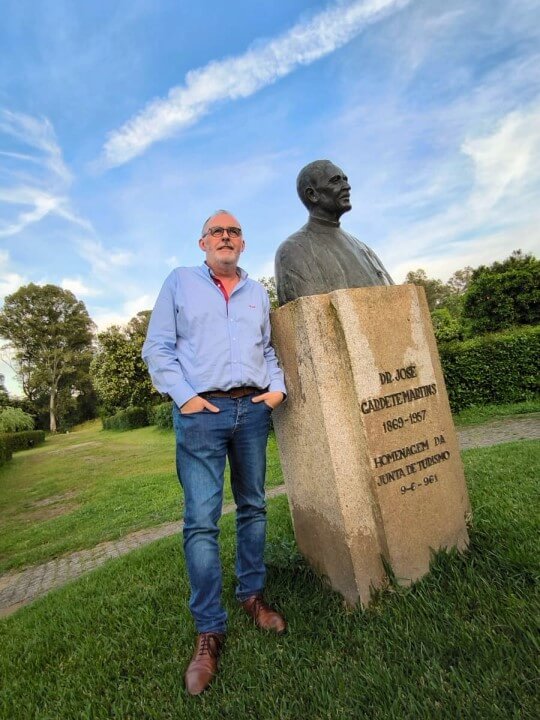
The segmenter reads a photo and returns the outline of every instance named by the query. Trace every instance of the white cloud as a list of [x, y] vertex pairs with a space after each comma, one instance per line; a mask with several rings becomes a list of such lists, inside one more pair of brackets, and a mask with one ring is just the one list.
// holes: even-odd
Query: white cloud
[[99, 240], [89, 238], [85, 238], [78, 241], [79, 252], [82, 257], [89, 262], [94, 272], [99, 275], [105, 274], [109, 274], [116, 269], [126, 267], [131, 264], [133, 257], [132, 253], [117, 249], [107, 250]]
[[141, 311], [146, 310], [152, 310], [158, 293], [154, 295], [148, 294], [144, 294], [124, 302], [120, 311], [113, 311], [109, 308], [101, 307], [94, 307], [92, 313], [92, 318], [100, 332], [106, 329], [112, 325], [124, 326]]
[[[0, 134], [23, 145], [25, 149], [30, 148], [37, 152], [1, 151], [2, 156], [7, 159], [2, 171], [12, 182], [7, 186], [0, 186], [0, 204], [11, 217], [0, 221], [0, 238], [16, 235], [29, 225], [39, 222], [49, 215], [53, 214], [90, 231], [92, 225], [77, 215], [70, 206], [68, 191], [72, 181], [72, 175], [64, 162], [61, 149], [57, 142], [53, 127], [47, 118], [35, 118], [25, 114], [2, 110], [0, 114]], [[33, 167], [33, 173], [21, 172], [21, 167], [25, 167], [29, 164]], [[26, 209], [14, 210], [19, 207]]]
[[409, 260], [393, 265], [392, 271], [397, 281], [401, 281], [409, 270], [421, 267], [434, 276], [446, 279], [456, 270], [467, 265], [475, 266], [503, 259], [516, 249], [537, 253], [540, 246], [540, 105], [509, 113], [499, 120], [491, 132], [467, 138], [461, 145], [462, 158], [466, 161], [460, 170], [465, 178], [469, 175], [469, 182], [459, 202], [447, 205], [444, 209], [408, 226], [405, 230], [391, 239], [385, 252], [386, 256], [402, 257], [406, 247]]
[[48, 194], [36, 188], [28, 187], [21, 187], [6, 189], [0, 188], [0, 203], [28, 206], [33, 209], [21, 212], [10, 222], [0, 224], [0, 237], [6, 237], [14, 235], [23, 230], [26, 226], [39, 221], [52, 212], [58, 211], [65, 199], [61, 197]]
[[540, 177], [540, 107], [530, 112], [516, 111], [505, 116], [495, 131], [488, 135], [466, 140], [461, 149], [474, 162], [475, 188], [470, 200], [470, 207], [477, 212], [484, 212], [494, 207], [501, 198], [521, 190], [524, 184], [529, 184]]
[[[21, 113], [4, 110], [0, 113], [0, 132], [11, 136], [26, 145], [41, 151], [41, 156], [37, 157], [22, 155], [23, 159], [39, 162], [45, 166], [52, 173], [68, 185], [73, 177], [63, 161], [62, 152], [57, 142], [53, 127], [47, 118], [40, 119]], [[17, 152], [13, 155], [21, 157]]]
[[319, 13], [306, 22], [298, 23], [285, 33], [264, 43], [253, 46], [241, 55], [213, 62], [187, 73], [184, 85], [173, 87], [167, 97], [153, 100], [140, 112], [117, 130], [110, 133], [103, 149], [103, 163], [109, 167], [120, 165], [143, 153], [149, 146], [194, 123], [212, 109], [217, 102], [247, 97], [290, 73], [299, 66], [309, 64], [331, 53], [351, 40], [367, 25], [387, 14], [409, 4], [410, 0], [358, 0], [347, 4], [340, 3]]
[[125, 312], [129, 315], [129, 319], [135, 316], [140, 311], [152, 309], [156, 300], [156, 295], [144, 294], [134, 299], [125, 302], [123, 307]]
[[130, 319], [125, 312], [116, 312], [106, 308], [96, 308], [91, 314], [93, 320], [97, 328], [98, 333], [105, 330], [113, 325], [124, 326]]
[[14, 293], [19, 287], [27, 282], [26, 278], [13, 270], [11, 267], [11, 261], [10, 256], [7, 250], [0, 250], [0, 299], [2, 300], [7, 295]]
[[61, 287], [72, 292], [77, 298], [82, 297], [93, 297], [102, 294], [102, 291], [96, 288], [90, 287], [84, 283], [84, 281], [79, 278], [63, 278], [60, 283]]

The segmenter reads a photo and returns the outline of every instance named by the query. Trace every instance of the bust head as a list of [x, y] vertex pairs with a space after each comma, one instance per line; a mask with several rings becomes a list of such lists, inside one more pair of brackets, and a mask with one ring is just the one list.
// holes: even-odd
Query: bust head
[[351, 209], [350, 196], [350, 187], [347, 177], [341, 169], [328, 160], [317, 160], [306, 165], [300, 172], [297, 179], [297, 189], [299, 197], [308, 210], [311, 217], [328, 220], [338, 221], [342, 214]]

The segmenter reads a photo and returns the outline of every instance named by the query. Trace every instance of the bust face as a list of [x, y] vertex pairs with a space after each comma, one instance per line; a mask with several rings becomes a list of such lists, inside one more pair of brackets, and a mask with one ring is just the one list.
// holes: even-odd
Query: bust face
[[307, 195], [314, 206], [311, 211], [312, 215], [329, 219], [338, 219], [344, 213], [351, 209], [350, 194], [351, 187], [343, 170], [329, 162], [320, 165], [313, 174], [311, 197], [308, 189]]

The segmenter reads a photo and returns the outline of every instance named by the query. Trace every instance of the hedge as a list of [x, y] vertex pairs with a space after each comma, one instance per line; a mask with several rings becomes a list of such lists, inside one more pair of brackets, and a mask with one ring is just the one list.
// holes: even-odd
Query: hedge
[[12, 456], [12, 452], [8, 445], [7, 440], [0, 434], [0, 466], [4, 465], [7, 461], [11, 460]]
[[45, 441], [45, 431], [41, 430], [33, 430], [29, 431], [24, 431], [9, 433], [0, 433], [0, 437], [4, 441], [11, 452], [32, 448], [39, 445]]
[[173, 427], [172, 411], [173, 403], [171, 401], [161, 403], [151, 408], [150, 415], [150, 422], [158, 427], [162, 429], [172, 429]]
[[442, 366], [452, 411], [457, 412], [467, 407], [518, 402], [532, 399], [539, 394], [540, 364], [540, 326], [526, 327], [485, 335], [466, 341], [441, 344], [439, 349]]
[[132, 406], [120, 411], [113, 415], [102, 419], [103, 429], [108, 430], [127, 430], [139, 428], [148, 425], [148, 414], [145, 408]]

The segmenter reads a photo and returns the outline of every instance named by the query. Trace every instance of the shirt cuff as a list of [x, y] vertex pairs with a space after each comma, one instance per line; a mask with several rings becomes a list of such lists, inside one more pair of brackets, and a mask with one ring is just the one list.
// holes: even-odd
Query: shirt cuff
[[268, 388], [268, 391], [275, 392], [275, 391], [279, 391], [283, 393], [285, 399], [287, 395], [287, 393], [285, 385], [282, 381], [275, 380], [270, 383], [270, 384]]
[[179, 408], [187, 402], [192, 398], [197, 396], [197, 393], [186, 383], [184, 387], [179, 386], [173, 389], [168, 391], [168, 393], [172, 399]]

